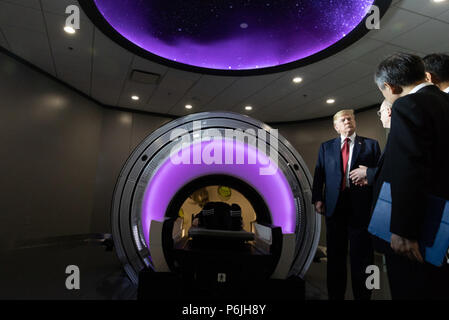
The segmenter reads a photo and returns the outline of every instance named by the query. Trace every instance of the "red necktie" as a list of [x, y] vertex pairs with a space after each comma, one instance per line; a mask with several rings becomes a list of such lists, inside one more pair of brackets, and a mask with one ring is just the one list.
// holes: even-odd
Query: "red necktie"
[[342, 149], [341, 150], [343, 166], [343, 179], [342, 183], [341, 190], [344, 190], [346, 187], [346, 176], [348, 163], [349, 157], [349, 149], [350, 138], [346, 138]]

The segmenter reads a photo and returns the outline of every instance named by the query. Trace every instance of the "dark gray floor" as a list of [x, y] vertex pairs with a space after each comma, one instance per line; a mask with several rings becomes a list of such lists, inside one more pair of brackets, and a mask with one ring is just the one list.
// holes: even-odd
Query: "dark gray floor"
[[[318, 263], [312, 263], [305, 277], [306, 283], [306, 299], [311, 300], [327, 300], [326, 276], [327, 262], [326, 258], [324, 258]], [[380, 289], [376, 290], [373, 290], [372, 297], [373, 300], [391, 300], [391, 298], [386, 269], [383, 262], [382, 256], [375, 254], [375, 264], [379, 267], [380, 273]], [[351, 286], [351, 279], [349, 271], [350, 269], [348, 260], [348, 277], [346, 295], [345, 300], [353, 300], [353, 296]], [[325, 253], [326, 249], [325, 247], [320, 247]]]
[[[81, 299], [86, 300], [137, 299], [137, 288], [128, 280], [114, 251], [106, 251], [104, 247], [99, 245], [86, 243], [76, 243], [32, 247], [0, 252], [0, 299], [57, 299], [72, 300]], [[319, 263], [312, 263], [306, 277], [306, 300], [327, 300], [326, 283], [326, 259]], [[65, 285], [66, 279], [69, 275], [65, 272], [67, 265], [77, 265], [80, 270], [80, 290], [68, 290]], [[389, 292], [385, 273], [381, 271], [381, 289], [373, 292], [373, 299], [389, 299]], [[350, 287], [350, 277], [348, 277], [347, 299], [353, 299]], [[382, 268], [382, 258], [376, 257], [376, 264]]]
[[[136, 299], [136, 289], [128, 279], [122, 268], [118, 259], [113, 251], [106, 251], [102, 246], [86, 244], [77, 244], [73, 245], [65, 245], [29, 248], [0, 253], [0, 263], [1, 267], [0, 278], [0, 299], [83, 299], [87, 300], [94, 299], [99, 300], [122, 299]], [[66, 279], [69, 275], [64, 272], [69, 264], [79, 266], [80, 274], [80, 290], [68, 290], [65, 285]]]

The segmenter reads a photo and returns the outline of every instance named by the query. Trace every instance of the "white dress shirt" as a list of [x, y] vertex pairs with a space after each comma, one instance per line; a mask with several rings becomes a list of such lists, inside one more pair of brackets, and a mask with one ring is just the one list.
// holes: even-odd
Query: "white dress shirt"
[[[349, 155], [347, 167], [346, 177], [346, 187], [349, 188], [350, 186], [350, 180], [349, 175], [351, 164], [352, 156], [355, 143], [355, 141], [356, 133], [353, 133], [352, 135], [348, 137], [350, 139], [349, 146]], [[341, 135], [341, 149], [343, 148], [345, 141], [345, 140], [347, 137], [343, 135]]]
[[434, 84], [429, 82], [426, 82], [422, 83], [417, 86], [408, 93], [409, 94], [413, 94], [417, 92], [421, 89], [427, 86], [434, 85]]

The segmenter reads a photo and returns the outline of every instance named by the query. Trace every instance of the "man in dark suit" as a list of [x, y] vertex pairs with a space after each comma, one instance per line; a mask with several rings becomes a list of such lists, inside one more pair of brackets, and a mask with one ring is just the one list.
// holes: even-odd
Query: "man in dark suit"
[[426, 73], [426, 77], [428, 81], [434, 84], [446, 93], [449, 93], [449, 55], [445, 54], [430, 54], [423, 58]]
[[371, 291], [366, 288], [366, 267], [373, 264], [373, 251], [371, 241], [367, 229], [372, 197], [371, 187], [363, 186], [357, 186], [349, 180], [349, 171], [362, 165], [369, 167], [376, 166], [380, 153], [379, 145], [377, 141], [356, 135], [356, 124], [353, 110], [342, 110], [334, 115], [334, 127], [339, 137], [323, 143], [320, 148], [314, 176], [312, 200], [317, 212], [326, 216], [327, 268], [327, 283], [329, 299], [344, 299], [346, 288], [348, 239], [350, 243], [350, 255], [352, 287], [355, 299], [370, 299]]
[[383, 61], [378, 67], [375, 77], [376, 83], [386, 99], [392, 103], [391, 129], [385, 151], [384, 162], [378, 170], [374, 186], [375, 202], [384, 181], [391, 183], [392, 208], [390, 229], [392, 233], [391, 242], [391, 249], [385, 253], [390, 286], [393, 299], [414, 299], [431, 298], [440, 299], [449, 298], [449, 264], [439, 268], [424, 262], [419, 249], [418, 241], [423, 223], [426, 218], [426, 199], [428, 195], [434, 195], [442, 198], [449, 199], [448, 183], [449, 179], [449, 103], [446, 95], [431, 83], [426, 81], [423, 61], [419, 57], [408, 54], [396, 54]]

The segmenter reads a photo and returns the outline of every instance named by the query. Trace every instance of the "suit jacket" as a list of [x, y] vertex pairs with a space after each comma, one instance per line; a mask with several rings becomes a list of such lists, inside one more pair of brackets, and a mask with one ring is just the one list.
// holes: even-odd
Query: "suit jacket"
[[[318, 159], [315, 170], [314, 177], [312, 195], [312, 202], [324, 201], [326, 210], [325, 214], [329, 217], [333, 215], [340, 193], [343, 176], [342, 169], [341, 144], [341, 137], [330, 140], [321, 144]], [[378, 161], [380, 154], [380, 149], [378, 141], [356, 135], [352, 157], [350, 171], [362, 165], [369, 167], [375, 167]], [[354, 196], [351, 197], [352, 201], [353, 211], [359, 215], [368, 218], [370, 212], [372, 196], [372, 188], [367, 186], [363, 187], [359, 187], [350, 182], [350, 188], [351, 192]]]
[[427, 86], [415, 93], [400, 98], [394, 103], [392, 108], [391, 129], [385, 150], [385, 156], [384, 163], [378, 168], [377, 176], [374, 186], [374, 198], [376, 202], [382, 185], [385, 180], [391, 183], [392, 206], [391, 223], [390, 231], [408, 239], [418, 239], [421, 225], [425, 218], [426, 206], [425, 200], [429, 193], [449, 200], [449, 101], [447, 95], [434, 86]]
[[380, 157], [378, 161], [377, 166], [372, 168], [367, 168], [366, 177], [368, 185], [373, 186], [377, 178], [380, 171], [378, 169], [382, 167], [384, 160], [384, 152], [383, 152]]

